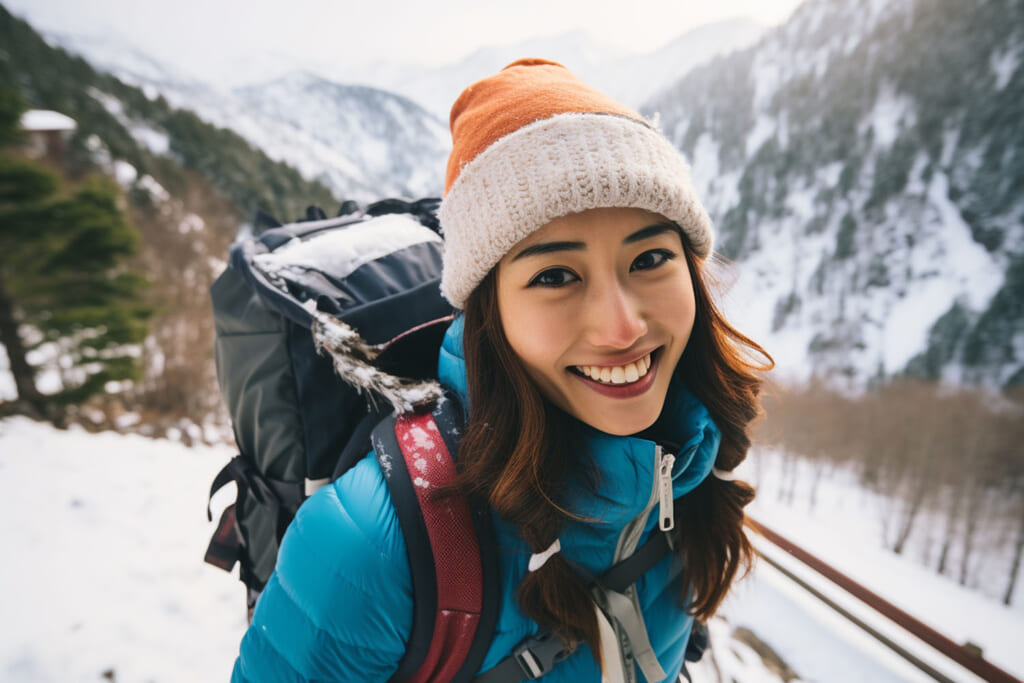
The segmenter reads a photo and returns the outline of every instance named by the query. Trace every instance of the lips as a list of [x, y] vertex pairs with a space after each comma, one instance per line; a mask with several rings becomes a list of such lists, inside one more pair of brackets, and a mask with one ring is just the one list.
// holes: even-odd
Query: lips
[[[598, 393], [613, 398], [631, 398], [645, 393], [654, 383], [654, 377], [657, 372], [659, 347], [641, 357], [622, 366], [571, 366], [569, 369], [579, 380]], [[638, 378], [633, 380], [626, 379], [626, 374], [631, 365]], [[600, 379], [607, 368], [608, 381]], [[615, 381], [621, 371], [624, 381], [620, 382]]]

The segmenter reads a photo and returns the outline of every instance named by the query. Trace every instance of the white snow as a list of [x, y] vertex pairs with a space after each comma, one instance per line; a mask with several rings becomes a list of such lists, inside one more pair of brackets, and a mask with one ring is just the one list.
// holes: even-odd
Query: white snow
[[758, 118], [754, 127], [748, 135], [745, 148], [747, 158], [752, 157], [766, 140], [772, 137], [777, 127], [777, 119], [761, 114]]
[[132, 124], [129, 128], [130, 132], [135, 139], [143, 144], [153, 153], [159, 155], [166, 155], [170, 150], [170, 139], [167, 133], [140, 122]]
[[874, 132], [874, 145], [876, 149], [888, 149], [898, 137], [901, 127], [908, 127], [917, 119], [913, 101], [909, 97], [897, 95], [890, 86], [883, 86], [877, 97], [873, 108], [869, 115], [864, 118], [861, 125], [861, 134], [870, 126]]
[[254, 258], [257, 265], [266, 272], [271, 274], [294, 269], [312, 269], [330, 273], [337, 278], [343, 278], [361, 266], [385, 255], [416, 244], [442, 241], [438, 235], [411, 218], [400, 215], [385, 215], [372, 220], [351, 225], [344, 230], [326, 232], [305, 241], [295, 239], [269, 254], [259, 255]]
[[131, 164], [122, 160], [116, 160], [113, 165], [114, 175], [117, 182], [123, 187], [128, 187], [132, 185], [138, 177], [138, 173], [135, 167]]
[[199, 215], [192, 213], [187, 213], [178, 224], [178, 229], [181, 234], [185, 234], [202, 231], [205, 227], [205, 222]]
[[119, 681], [227, 681], [245, 624], [244, 590], [235, 578], [202, 562], [212, 528], [205, 518], [206, 497], [211, 479], [235, 452], [226, 447], [188, 449], [173, 442], [110, 433], [90, 435], [78, 429], [63, 431], [22, 418], [0, 420], [0, 533], [6, 549], [0, 579], [7, 591], [0, 605], [0, 678], [7, 682], [98, 681], [107, 670]]
[[4, 347], [0, 344], [0, 401], [5, 400], [11, 400], [17, 398], [16, 387], [13, 376], [10, 371], [9, 364], [9, 360]]
[[996, 90], [1002, 90], [1009, 82], [1019, 63], [1020, 57], [1020, 50], [1011, 50], [1013, 51], [998, 52], [992, 55], [990, 62], [991, 67], [996, 77]]
[[[1012, 607], [1003, 606], [994, 594], [999, 594], [1006, 577], [1002, 563], [995, 567], [985, 593], [969, 589], [921, 564], [917, 557], [935, 543], [920, 534], [920, 541], [899, 557], [882, 546], [880, 533], [885, 517], [892, 512], [885, 499], [860, 487], [854, 473], [844, 470], [826, 473], [819, 482], [815, 505], [811, 506], [809, 466], [798, 467], [794, 500], [790, 505], [780, 501], [779, 492], [785, 480], [779, 456], [770, 450], [755, 450], [738, 471], [758, 489], [758, 496], [748, 510], [752, 517], [806, 549], [887, 600], [958, 643], [970, 642], [981, 646], [986, 659], [1018, 677], [1024, 676], [1024, 651], [1019, 647], [1024, 631], [1024, 600], [1017, 599]], [[730, 608], [726, 612], [742, 622], [741, 610]], [[773, 637], [758, 631], [771, 645]], [[815, 656], [810, 652], [803, 652], [803, 656]]]
[[138, 179], [137, 185], [148, 192], [150, 196], [159, 201], [164, 202], [169, 201], [170, 195], [165, 188], [161, 185], [151, 176], [147, 174]]
[[980, 310], [987, 306], [991, 298], [1002, 284], [1004, 276], [1004, 269], [985, 248], [972, 238], [970, 228], [963, 219], [958, 208], [948, 196], [949, 178], [943, 173], [936, 173], [929, 188], [928, 197], [939, 212], [939, 221], [943, 228], [941, 235], [948, 255], [949, 279], [959, 284], [970, 305]]
[[778, 58], [767, 49], [758, 52], [754, 60], [752, 78], [755, 85], [755, 93], [753, 102], [755, 111], [763, 111], [767, 109], [769, 103], [783, 81], [783, 70]]
[[112, 115], [122, 123], [127, 123], [122, 102], [114, 96], [109, 94], [94, 87], [89, 87], [87, 93], [95, 99]]
[[102, 167], [109, 167], [111, 160], [111, 155], [109, 149], [103, 141], [97, 135], [93, 134], [86, 139], [86, 146], [90, 153], [92, 160], [98, 165]]
[[[733, 627], [749, 628], [805, 680], [838, 683], [926, 682], [930, 680], [832, 609], [814, 598], [762, 558], [752, 574], [738, 583], [728, 598], [721, 613], [722, 619]], [[759, 552], [770, 553], [774, 547], [755, 538]]]
[[704, 197], [709, 194], [711, 185], [719, 175], [719, 155], [718, 148], [709, 134], [705, 132], [698, 138], [694, 148], [693, 157], [690, 161], [693, 182], [700, 196]]
[[77, 126], [76, 122], [71, 118], [58, 112], [49, 110], [28, 110], [22, 114], [20, 123], [22, 128], [27, 131], [69, 131], [74, 130]]

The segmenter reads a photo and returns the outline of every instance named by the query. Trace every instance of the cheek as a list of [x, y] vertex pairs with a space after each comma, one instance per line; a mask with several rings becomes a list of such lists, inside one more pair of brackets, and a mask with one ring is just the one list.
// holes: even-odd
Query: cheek
[[571, 333], [568, 322], [571, 318], [557, 307], [544, 304], [522, 292], [503, 292], [499, 289], [499, 309], [503, 330], [511, 348], [535, 378], [538, 371], [545, 373], [554, 372], [559, 358], [566, 347]]
[[520, 303], [501, 308], [502, 323], [505, 334], [512, 349], [527, 367], [548, 371], [563, 350], [568, 334], [565, 315], [554, 315], [549, 311], [542, 307], [524, 305]]
[[689, 273], [684, 271], [668, 290], [663, 292], [658, 296], [651, 298], [652, 306], [650, 310], [653, 319], [658, 321], [674, 337], [685, 344], [689, 338], [695, 322], [695, 315], [696, 303], [692, 284], [689, 277]]

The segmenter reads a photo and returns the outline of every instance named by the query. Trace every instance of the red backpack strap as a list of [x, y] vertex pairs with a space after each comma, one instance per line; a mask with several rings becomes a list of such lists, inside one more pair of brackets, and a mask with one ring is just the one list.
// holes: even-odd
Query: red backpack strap
[[415, 682], [471, 680], [482, 662], [493, 633], [498, 607], [498, 592], [496, 560], [487, 510], [474, 511], [463, 496], [436, 497], [436, 491], [454, 479], [456, 472], [452, 453], [457, 443], [458, 417], [453, 415], [450, 401], [443, 401], [436, 412], [385, 418], [373, 431], [371, 441], [386, 480], [407, 545], [414, 592], [413, 626], [406, 654], [391, 680]]

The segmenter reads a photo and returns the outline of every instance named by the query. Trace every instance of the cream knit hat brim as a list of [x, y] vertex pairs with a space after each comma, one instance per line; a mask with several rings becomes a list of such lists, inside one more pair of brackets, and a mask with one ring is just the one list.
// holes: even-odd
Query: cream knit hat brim
[[712, 224], [693, 187], [689, 167], [677, 149], [660, 133], [642, 121], [616, 114], [562, 113], [528, 124], [494, 142], [462, 168], [438, 211], [446, 242], [441, 291], [453, 306], [462, 309], [469, 294], [515, 244], [556, 218], [596, 208], [619, 207], [639, 208], [658, 213], [679, 225], [697, 256], [703, 258], [710, 254], [713, 244]]

